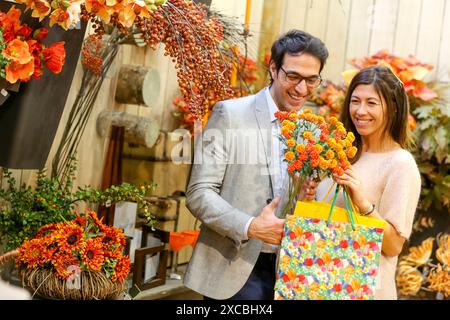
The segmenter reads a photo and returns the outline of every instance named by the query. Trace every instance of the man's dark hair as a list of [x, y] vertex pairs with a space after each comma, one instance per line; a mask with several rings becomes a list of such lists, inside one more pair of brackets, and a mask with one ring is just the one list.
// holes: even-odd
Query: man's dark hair
[[307, 53], [319, 59], [321, 64], [320, 71], [321, 72], [329, 55], [328, 50], [325, 45], [320, 39], [309, 34], [303, 31], [294, 29], [289, 31], [276, 40], [271, 49], [271, 59], [275, 64], [277, 73], [283, 65], [283, 61], [286, 54], [295, 55], [303, 53]]

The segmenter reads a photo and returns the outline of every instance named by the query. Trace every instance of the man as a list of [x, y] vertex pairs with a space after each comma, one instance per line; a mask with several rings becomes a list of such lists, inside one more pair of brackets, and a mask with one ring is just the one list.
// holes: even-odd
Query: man
[[[278, 39], [272, 46], [270, 68], [271, 84], [257, 94], [243, 98], [220, 102], [216, 105], [201, 137], [197, 139], [193, 166], [187, 192], [187, 207], [202, 223], [200, 234], [184, 280], [186, 286], [208, 298], [214, 299], [251, 300], [273, 300], [276, 268], [276, 252], [281, 240], [284, 221], [276, 216], [283, 188], [284, 175], [287, 170], [282, 161], [282, 148], [278, 138], [280, 127], [274, 116], [275, 111], [299, 111], [321, 82], [320, 74], [328, 57], [328, 51], [322, 41], [302, 31], [292, 30]], [[254, 138], [249, 145], [244, 144], [247, 137]], [[235, 160], [243, 155], [246, 161]], [[256, 157], [258, 161], [250, 161], [250, 157]]]

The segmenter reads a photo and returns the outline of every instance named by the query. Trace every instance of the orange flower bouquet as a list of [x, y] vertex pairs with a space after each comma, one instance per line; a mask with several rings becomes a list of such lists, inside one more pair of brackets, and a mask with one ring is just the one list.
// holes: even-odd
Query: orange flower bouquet
[[93, 299], [109, 299], [114, 298], [124, 290], [124, 282], [130, 271], [130, 261], [128, 256], [123, 256], [122, 251], [125, 245], [125, 237], [122, 230], [104, 225], [97, 217], [95, 212], [89, 211], [83, 216], [77, 215], [75, 220], [66, 222], [49, 224], [40, 228], [33, 239], [25, 241], [18, 250], [17, 262], [21, 275], [23, 284], [41, 296], [56, 299], [74, 299], [78, 300]]
[[34, 30], [27, 25], [20, 22], [21, 11], [12, 6], [7, 13], [0, 11], [0, 80], [5, 79], [2, 82], [0, 89], [4, 89], [0, 98], [0, 106], [7, 98], [6, 90], [17, 91], [19, 82], [28, 82], [31, 78], [38, 79], [42, 76], [45, 67], [56, 74], [60, 73], [65, 62], [66, 53], [65, 51], [64, 42], [58, 42], [46, 47], [41, 41], [47, 37], [48, 31], [45, 27]]
[[289, 113], [285, 112], [277, 112], [275, 116], [281, 124], [281, 132], [280, 139], [284, 146], [284, 160], [287, 164], [289, 180], [288, 193], [287, 191], [288, 200], [281, 212], [282, 217], [292, 213], [295, 206], [295, 199], [299, 193], [299, 191], [306, 178], [311, 177], [318, 180], [333, 174], [342, 175], [350, 165], [349, 159], [353, 158], [356, 154], [357, 148], [351, 144], [355, 141], [355, 135], [351, 132], [347, 132], [342, 123], [335, 117], [330, 117], [327, 123], [322, 116], [313, 114], [310, 110], [306, 110], [302, 113], [298, 114], [294, 112]]

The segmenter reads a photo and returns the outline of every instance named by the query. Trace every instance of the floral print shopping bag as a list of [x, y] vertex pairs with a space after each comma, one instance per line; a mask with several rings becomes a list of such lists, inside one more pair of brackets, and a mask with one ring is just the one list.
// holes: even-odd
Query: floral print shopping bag
[[351, 201], [346, 190], [344, 189], [344, 200], [346, 209], [338, 208], [334, 206], [340, 187], [337, 185], [332, 204], [317, 201], [305, 202], [297, 202], [294, 215], [287, 217], [278, 261], [277, 278], [275, 289], [275, 300], [366, 300], [373, 299], [379, 268], [379, 262], [385, 222], [381, 220], [355, 215]]

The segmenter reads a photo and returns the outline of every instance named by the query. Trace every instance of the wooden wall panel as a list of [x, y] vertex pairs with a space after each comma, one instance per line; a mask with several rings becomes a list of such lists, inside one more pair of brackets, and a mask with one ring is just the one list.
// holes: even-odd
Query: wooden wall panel
[[[441, 43], [442, 28], [444, 15], [443, 16], [445, 0], [426, 0], [422, 8], [420, 26], [418, 33], [417, 48], [415, 53], [419, 58], [425, 62], [436, 66], [439, 61], [439, 54]], [[436, 69], [435, 68], [427, 77], [428, 80], [434, 79], [437, 75]]]
[[420, 25], [421, 13], [424, 0], [400, 0], [399, 3], [398, 14], [398, 18], [395, 33], [395, 42], [393, 52], [401, 56], [406, 56], [410, 54], [415, 54], [417, 41], [417, 33]]
[[437, 72], [438, 80], [448, 82], [450, 82], [450, 0], [445, 0], [445, 8], [444, 13], [445, 15], [443, 20], [441, 38], [440, 42], [441, 44], [438, 64], [437, 65]]
[[351, 0], [329, 0], [329, 10], [326, 33], [323, 39], [329, 51], [329, 58], [323, 72], [324, 77], [331, 79], [335, 81], [341, 79], [341, 75], [346, 63], [346, 56], [348, 27], [350, 22], [350, 18]]
[[373, 54], [381, 50], [386, 49], [392, 52], [395, 41], [395, 30], [398, 18], [397, 11], [399, 7], [399, 0], [376, 0], [374, 4], [372, 29], [370, 34], [371, 36], [369, 53]]
[[[375, 0], [352, 0], [352, 4], [350, 14], [350, 23], [348, 27], [349, 29], [347, 37], [347, 47], [345, 56], [346, 60], [353, 58], [367, 55], [369, 51], [372, 28], [374, 21], [373, 9], [374, 9]], [[349, 68], [351, 66], [347, 63], [345, 68]]]

